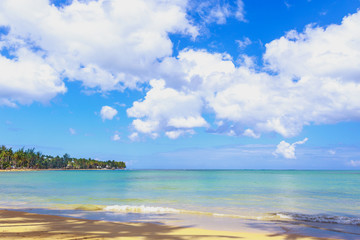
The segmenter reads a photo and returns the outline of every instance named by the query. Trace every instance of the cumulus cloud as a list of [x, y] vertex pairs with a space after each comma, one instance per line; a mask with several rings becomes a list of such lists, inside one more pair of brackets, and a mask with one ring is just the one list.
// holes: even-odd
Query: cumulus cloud
[[58, 94], [62, 94], [66, 92], [66, 88], [63, 82], [59, 78], [59, 73], [50, 66], [44, 59], [25, 48], [20, 48], [15, 54], [14, 58], [10, 59], [0, 55], [0, 67], [1, 71], [0, 76], [0, 105], [5, 105], [15, 107], [17, 103], [24, 104], [30, 104], [34, 101], [45, 103]]
[[282, 156], [285, 158], [290, 159], [294, 159], [296, 158], [295, 153], [295, 149], [296, 145], [300, 145], [305, 143], [308, 139], [308, 138], [303, 139], [305, 140], [294, 142], [296, 143], [290, 144], [284, 141], [281, 141], [277, 146], [277, 148], [273, 154], [276, 156]]
[[182, 129], [185, 130], [197, 127], [206, 127], [207, 123], [201, 115], [202, 100], [194, 94], [190, 94], [170, 88], [165, 87], [165, 80], [152, 80], [150, 82], [151, 90], [147, 92], [144, 100], [134, 102], [132, 107], [127, 110], [127, 116], [137, 118], [132, 123], [134, 129], [138, 132], [150, 135], [155, 138], [157, 137], [159, 132], [164, 130], [171, 133], [165, 134], [171, 138], [175, 138], [176, 135], [181, 135], [180, 133], [175, 135], [173, 131]]
[[[74, 1], [61, 7], [52, 6], [47, 0], [2, 0], [0, 4], [0, 26], [5, 26], [10, 30], [0, 38], [0, 48], [10, 55], [0, 55], [0, 67], [3, 71], [0, 80], [0, 105], [30, 104], [34, 101], [46, 102], [58, 94], [65, 93], [66, 88], [62, 79], [82, 81], [84, 88], [95, 88], [101, 91], [120, 90], [127, 88], [138, 88], [139, 84], [152, 80], [144, 98], [134, 102], [127, 112], [128, 116], [134, 118], [132, 125], [135, 134], [145, 134], [155, 138], [162, 134], [172, 138], [192, 133], [194, 128], [211, 126], [204, 116], [210, 114], [215, 122], [226, 122], [220, 129], [222, 133], [255, 137], [267, 132], [275, 132], [285, 137], [293, 137], [300, 133], [305, 125], [334, 123], [360, 119], [360, 38], [360, 12], [344, 17], [342, 24], [334, 24], [324, 27], [309, 25], [303, 32], [289, 31], [286, 35], [267, 44], [263, 57], [265, 68], [257, 67], [250, 56], [242, 55], [242, 60], [236, 65], [228, 53], [211, 53], [205, 50], [182, 49], [177, 56], [172, 56], [173, 44], [168, 35], [172, 33], [179, 33], [195, 38], [199, 30], [189, 21], [187, 1], [135, 0], [130, 2], [110, 0], [88, 1]], [[244, 21], [244, 6], [241, 0], [231, 2], [215, 0], [198, 5], [199, 14], [209, 22], [225, 23], [227, 18], [232, 17]]]
[[[235, 130], [240, 136], [248, 127], [259, 133], [275, 131], [285, 136], [289, 136], [298, 132], [301, 126], [295, 122], [286, 120], [284, 113], [287, 109], [282, 109], [281, 105], [290, 108], [289, 111], [294, 112], [293, 105], [288, 104], [288, 99], [286, 95], [282, 96], [282, 92], [287, 90], [279, 83], [274, 82], [274, 77], [266, 73], [256, 71], [247, 65], [245, 66], [236, 67], [228, 54], [210, 53], [204, 50], [185, 50], [180, 52], [177, 59], [172, 58], [168, 58], [163, 61], [162, 72], [165, 80], [161, 80], [162, 84], [162, 92], [182, 93], [181, 94], [181, 99], [192, 99], [189, 107], [178, 108], [185, 103], [177, 103], [180, 98], [169, 98], [173, 106], [177, 106], [176, 111], [176, 115], [187, 115], [186, 120], [195, 119], [201, 119], [202, 112], [205, 108], [209, 112], [213, 112], [218, 120], [225, 120], [228, 122], [232, 122], [238, 126], [242, 126], [243, 131]], [[157, 103], [150, 101], [147, 96], [141, 105], [150, 114], [167, 115], [168, 120], [171, 118], [171, 112], [164, 113], [165, 108], [159, 108]], [[164, 94], [153, 87], [147, 94], [151, 93], [151, 99], [156, 98], [161, 98]], [[127, 113], [131, 117], [139, 117], [129, 112]], [[138, 108], [139, 102], [135, 102], [134, 107]], [[162, 99], [163, 104], [167, 104], [166, 100]], [[197, 127], [199, 127], [206, 124], [198, 124]]]
[[[177, 57], [166, 57], [159, 65], [158, 71], [162, 79], [157, 81], [162, 87], [152, 85], [144, 100], [138, 100], [128, 112], [129, 117], [140, 118], [152, 124], [152, 131], [170, 131], [168, 127], [174, 127], [176, 131], [180, 126], [169, 124], [169, 120], [173, 118], [189, 120], [199, 119], [198, 123], [206, 123], [200, 120], [204, 114], [214, 114], [216, 123], [222, 121], [228, 124], [219, 127], [219, 132], [234, 135], [253, 135], [245, 129], [250, 129], [256, 134], [275, 132], [285, 137], [294, 137], [302, 131], [303, 126], [313, 124], [327, 124], [360, 119], [360, 68], [360, 12], [344, 17], [341, 24], [328, 25], [326, 28], [310, 25], [301, 33], [290, 31], [286, 35], [267, 44], [264, 56], [265, 66], [262, 70], [257, 67], [250, 57], [243, 55], [245, 60], [236, 67], [233, 60], [227, 53], [211, 53], [205, 50], [183, 49]], [[204, 124], [197, 124], [196, 127], [203, 126], [209, 127]]]
[[294, 30], [290, 31], [284, 36], [279, 39], [273, 41], [266, 45], [266, 51], [264, 58], [268, 68], [284, 76], [296, 78], [300, 81], [310, 81], [314, 78], [321, 83], [325, 80], [331, 79], [346, 83], [353, 82], [359, 83], [360, 69], [358, 68], [360, 61], [358, 57], [360, 49], [360, 34], [358, 25], [360, 21], [360, 13], [358, 13], [345, 17], [340, 25], [331, 25], [325, 28], [308, 25], [303, 33], [299, 33]]
[[109, 106], [103, 106], [101, 109], [100, 114], [103, 121], [107, 120], [111, 120], [117, 115], [118, 111], [115, 109]]
[[172, 42], [167, 34], [174, 33], [185, 34], [194, 38], [198, 35], [198, 29], [187, 20], [187, 1], [136, 0], [130, 1], [105, 0], [93, 1], [82, 1], [74, 0], [70, 4], [57, 7], [53, 5], [47, 0], [36, 0], [32, 1], [22, 0], [2, 0], [0, 4], [0, 26], [5, 26], [9, 31], [0, 38], [0, 50], [10, 51], [10, 55], [15, 55], [17, 59], [8, 59], [9, 56], [0, 56], [0, 66], [2, 70], [0, 82], [0, 104], [12, 106], [17, 102], [21, 104], [36, 101], [47, 101], [59, 93], [64, 93], [66, 89], [62, 80], [66, 77], [70, 81], [81, 80], [84, 87], [101, 89], [101, 91], [120, 90], [127, 88], [136, 88], [138, 83], [147, 81], [153, 65], [160, 59], [172, 55]]

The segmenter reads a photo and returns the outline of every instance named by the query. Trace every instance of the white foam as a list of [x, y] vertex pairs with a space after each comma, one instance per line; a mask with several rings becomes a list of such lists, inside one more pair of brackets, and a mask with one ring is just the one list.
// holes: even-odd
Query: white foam
[[159, 207], [140, 205], [141, 206], [127, 205], [110, 205], [112, 206], [107, 206], [102, 209], [105, 211], [124, 213], [142, 213], [163, 214], [167, 213], [180, 214], [178, 213], [185, 214], [202, 215], [218, 217], [225, 217], [236, 218], [249, 219], [249, 217], [231, 214], [214, 213], [210, 212], [195, 211], [191, 210], [178, 209], [166, 207]]
[[140, 206], [124, 205], [110, 205], [112, 206], [107, 206], [102, 209], [105, 211], [119, 212], [126, 213], [172, 213], [181, 213], [182, 211], [178, 209], [171, 208], [165, 207], [157, 207], [141, 205]]
[[293, 219], [293, 218], [285, 214], [279, 213], [277, 213], [276, 216], [280, 217], [282, 219]]

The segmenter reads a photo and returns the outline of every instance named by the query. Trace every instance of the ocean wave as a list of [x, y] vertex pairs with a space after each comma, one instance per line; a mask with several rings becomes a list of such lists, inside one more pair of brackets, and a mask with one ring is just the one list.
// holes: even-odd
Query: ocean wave
[[173, 214], [183, 214], [202, 215], [220, 217], [242, 218], [249, 218], [246, 216], [231, 214], [213, 213], [211, 212], [199, 211], [180, 209], [171, 208], [167, 207], [158, 207], [152, 206], [138, 205], [140, 206], [132, 205], [109, 205], [111, 206], [106, 206], [101, 210], [106, 211], [114, 212], [127, 213], [141, 213], [160, 214], [164, 214], [168, 213]]
[[262, 215], [255, 216], [251, 214], [239, 215], [235, 214], [223, 213], [218, 213], [202, 211], [198, 211], [165, 207], [154, 206], [138, 205], [72, 205], [73, 209], [79, 210], [94, 211], [102, 211], [118, 213], [128, 213], [151, 214], [183, 214], [200, 215], [216, 217], [233, 218], [252, 220], [275, 221], [281, 220], [290, 221], [302, 221], [307, 222], [328, 223], [337, 224], [356, 225], [360, 225], [360, 217], [356, 217], [340, 216], [324, 214], [307, 214], [287, 212], [270, 213]]
[[295, 213], [285, 212], [282, 212], [274, 214], [275, 216], [281, 218], [279, 219], [292, 220], [309, 222], [328, 223], [338, 224], [355, 225], [360, 225], [360, 217], [354, 217], [340, 216], [324, 214], [313, 214], [315, 215], [307, 214]]
[[164, 207], [158, 207], [139, 205], [141, 206], [123, 205], [110, 205], [112, 206], [107, 206], [102, 209], [105, 211], [117, 212], [128, 213], [180, 213], [183, 211], [181, 210], [172, 208]]

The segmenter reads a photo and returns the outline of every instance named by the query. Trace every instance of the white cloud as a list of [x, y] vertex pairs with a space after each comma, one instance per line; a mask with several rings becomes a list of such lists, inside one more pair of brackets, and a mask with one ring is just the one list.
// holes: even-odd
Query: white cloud
[[134, 132], [129, 135], [129, 139], [132, 141], [136, 141], [139, 140], [139, 134], [136, 132]]
[[[238, 135], [253, 135], [246, 129], [251, 129], [255, 135], [274, 131], [285, 137], [297, 136], [305, 125], [334, 123], [360, 119], [360, 42], [360, 12], [349, 15], [338, 25], [334, 24], [325, 28], [310, 25], [301, 33], [290, 31], [284, 36], [267, 44], [264, 58], [266, 69], [256, 67], [250, 56], [242, 55], [243, 61], [236, 65], [228, 53], [210, 53], [205, 50], [182, 49], [178, 56], [172, 57], [173, 46], [168, 33], [181, 33], [195, 38], [199, 31], [187, 18], [188, 1], [135, 0], [130, 2], [110, 0], [88, 1], [75, 1], [61, 8], [50, 5], [48, 0], [2, 0], [0, 4], [0, 26], [9, 26], [9, 34], [2, 36], [0, 48], [10, 50], [13, 60], [0, 55], [0, 68], [5, 69], [0, 79], [0, 104], [10, 106], [18, 104], [29, 104], [35, 101], [46, 102], [58, 94], [64, 93], [66, 89], [62, 79], [67, 78], [71, 81], [81, 80], [85, 88], [96, 88], [101, 91], [120, 90], [127, 88], [137, 88], [138, 84], [154, 78], [144, 99], [136, 101], [127, 111], [128, 116], [135, 118], [132, 125], [136, 132], [147, 134], [154, 138], [165, 132], [185, 132], [196, 127], [210, 127], [203, 114], [213, 114], [216, 122], [222, 121], [228, 123], [221, 128], [223, 133]], [[235, 6], [225, 2], [214, 1], [198, 6], [209, 22], [224, 23], [229, 16], [244, 21], [244, 6], [242, 1], [238, 0]]]
[[156, 131], [157, 131], [158, 127], [159, 127], [159, 123], [158, 121], [154, 121], [148, 120], [146, 121], [138, 119], [135, 119], [132, 123], [135, 129], [136, 130], [142, 133], [150, 134]]
[[229, 6], [224, 5], [222, 6], [219, 4], [210, 9], [209, 13], [206, 18], [207, 22], [212, 23], [210, 22], [215, 22], [218, 24], [225, 24], [226, 22], [227, 17], [229, 17], [231, 12], [229, 8]]
[[114, 141], [119, 141], [121, 139], [119, 135], [120, 134], [115, 133], [112, 137], [111, 139]]
[[351, 166], [354, 167], [360, 167], [360, 161], [358, 160], [351, 160], [347, 163]]
[[[242, 135], [246, 129], [251, 129], [258, 134], [271, 132], [275, 132], [285, 137], [294, 137], [302, 131], [303, 126], [313, 124], [326, 124], [352, 120], [356, 121], [360, 119], [360, 58], [360, 12], [345, 17], [341, 25], [331, 25], [326, 28], [308, 26], [303, 33], [291, 31], [285, 36], [275, 40], [266, 45], [266, 50], [264, 57], [266, 68], [259, 70], [249, 56], [237, 67], [230, 56], [225, 53], [210, 53], [205, 50], [196, 50], [186, 49], [180, 52], [177, 57], [167, 57], [159, 65], [159, 74], [163, 80], [158, 80], [162, 87], [152, 87], [143, 101], [137, 101], [128, 113], [129, 117], [154, 119], [159, 122], [156, 132], [173, 130], [168, 128], [169, 119], [176, 118], [200, 118], [205, 113], [215, 114], [215, 122], [228, 122], [223, 126], [219, 127], [219, 131], [227, 134]], [[183, 99], [192, 99], [186, 104], [182, 103]], [[131, 113], [136, 109], [143, 114]], [[181, 98], [172, 97], [180, 94]], [[194, 106], [188, 109], [185, 105]], [[159, 119], [167, 119], [162, 123]], [[155, 99], [161, 99], [159, 104]], [[157, 117], [153, 117], [155, 112]]]
[[[147, 134], [157, 138], [159, 132], [163, 130], [170, 132], [183, 129], [190, 129], [196, 127], [206, 127], [207, 123], [200, 115], [202, 104], [201, 99], [195, 95], [165, 87], [165, 83], [164, 80], [151, 80], [150, 84], [152, 88], [147, 93], [143, 101], [134, 102], [132, 107], [127, 110], [128, 117], [136, 117], [132, 124], [135, 130], [141, 133]], [[174, 136], [173, 132], [170, 136]]]
[[294, 142], [296, 143], [290, 144], [284, 141], [281, 141], [277, 146], [277, 148], [273, 154], [276, 156], [282, 156], [285, 158], [290, 159], [294, 159], [296, 158], [295, 153], [295, 149], [296, 145], [300, 145], [305, 143], [308, 139], [308, 138], [303, 139], [305, 140]]
[[240, 21], [246, 21], [245, 16], [244, 4], [242, 0], [237, 0], [236, 5], [235, 17]]
[[190, 134], [190, 135], [194, 134], [194, 131], [192, 130], [172, 130], [174, 131], [169, 131], [165, 132], [165, 134], [168, 138], [172, 139], [176, 139], [181, 136], [186, 134]]
[[327, 80], [335, 80], [346, 83], [353, 82], [359, 83], [360, 70], [359, 68], [360, 60], [358, 57], [360, 50], [360, 34], [359, 30], [360, 16], [360, 12], [345, 17], [340, 25], [331, 25], [326, 28], [316, 27], [308, 25], [303, 33], [299, 33], [294, 30], [288, 32], [286, 36], [277, 39], [266, 45], [266, 51], [264, 58], [268, 64], [268, 68], [285, 76], [297, 78], [301, 81], [310, 81], [314, 78], [322, 84]]
[[207, 123], [202, 117], [198, 116], [196, 117], [191, 116], [187, 117], [177, 117], [171, 118], [168, 122], [167, 126], [178, 128], [190, 128], [199, 127], [203, 127], [207, 126]]
[[237, 40], [235, 41], [238, 45], [240, 49], [244, 49], [245, 48], [253, 42], [247, 37], [244, 37], [243, 40]]
[[251, 129], [246, 129], [243, 133], [244, 136], [246, 136], [254, 138], [260, 138], [260, 134], [253, 133], [255, 132]]
[[303, 140], [295, 142], [295, 143], [292, 144], [294, 145], [300, 145], [306, 143], [308, 140], [308, 138], [304, 138]]
[[209, 0], [211, 1], [192, 1], [192, 7], [194, 12], [200, 16], [200, 17], [205, 23], [210, 24], [210, 23], [225, 24], [228, 18], [233, 17], [240, 21], [245, 21], [245, 17], [244, 4], [242, 0], [238, 0], [232, 4], [228, 1]]
[[182, 130], [178, 130], [176, 131], [169, 131], [165, 132], [166, 136], [171, 139], [175, 139], [179, 137], [183, 132]]
[[76, 130], [72, 128], [69, 128], [69, 131], [71, 135], [75, 135], [76, 134]]
[[[180, 90], [189, 97], [197, 97], [203, 106], [196, 108], [200, 111], [192, 114], [200, 116], [201, 110], [206, 109], [214, 112], [218, 120], [226, 120], [242, 125], [243, 129], [250, 128], [258, 132], [266, 132], [275, 131], [286, 136], [293, 134], [299, 130], [299, 126], [290, 122], [287, 127], [283, 126], [285, 121], [281, 119], [285, 110], [279, 108], [279, 102], [287, 107], [294, 107], [287, 104], [287, 100], [286, 96], [280, 97], [284, 88], [277, 88], [282, 85], [274, 84], [274, 77], [264, 73], [260, 73], [249, 67], [251, 64], [245, 66], [235, 67], [230, 56], [226, 54], [210, 53], [203, 50], [196, 51], [192, 50], [181, 51], [177, 60], [170, 58], [164, 60], [164, 65], [162, 71], [169, 72], [165, 75], [167, 88], [176, 91]], [[177, 72], [180, 68], [183, 72], [181, 73]], [[152, 106], [147, 106], [148, 111]]]
[[115, 109], [109, 106], [103, 106], [101, 109], [100, 114], [103, 121], [107, 120], [111, 120], [117, 115], [118, 111]]
[[15, 107], [17, 103], [24, 104], [30, 104], [34, 101], [38, 101], [43, 103], [47, 102], [55, 96], [66, 92], [66, 88], [63, 82], [59, 78], [59, 73], [55, 70], [39, 56], [25, 48], [21, 48], [14, 54], [16, 54], [14, 59], [7, 58], [0, 55], [0, 67], [1, 71], [0, 76], [0, 105], [5, 105]]
[[[179, 33], [188, 35], [195, 38], [199, 31], [187, 20], [187, 1], [136, 0], [130, 1], [105, 0], [93, 1], [73, 1], [69, 4], [58, 8], [46, 0], [36, 0], [32, 1], [24, 0], [1, 0], [0, 5], [0, 26], [7, 26], [10, 30], [7, 35], [3, 35], [0, 41], [0, 49], [6, 48], [11, 51], [11, 55], [16, 55], [18, 59], [10, 60], [0, 55], [0, 67], [3, 75], [0, 80], [0, 104], [14, 106], [16, 102], [22, 104], [34, 101], [46, 102], [59, 93], [64, 93], [66, 89], [61, 79], [67, 78], [71, 81], [79, 80], [83, 82], [83, 86], [89, 88], [97, 88], [102, 91], [117, 90], [122, 90], [127, 87], [136, 88], [137, 84], [148, 80], [154, 64], [160, 59], [172, 55], [172, 43], [168, 35], [170, 33]], [[24, 48], [38, 50], [25, 51]]]

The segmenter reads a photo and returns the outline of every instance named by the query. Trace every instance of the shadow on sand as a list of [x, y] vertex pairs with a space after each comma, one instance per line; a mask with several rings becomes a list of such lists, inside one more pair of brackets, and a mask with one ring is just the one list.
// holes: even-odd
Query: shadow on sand
[[189, 227], [177, 227], [151, 223], [138, 223], [134, 224], [128, 223], [108, 222], [70, 218], [55, 216], [37, 214], [15, 211], [0, 210], [0, 239], [92, 239], [147, 239], [145, 240], [162, 239], [180, 240], [191, 239], [283, 239], [295, 240], [306, 239], [320, 240], [325, 238], [306, 237], [297, 235], [287, 234], [262, 235], [258, 234], [248, 235], [241, 236], [241, 233], [224, 232], [196, 229]]

